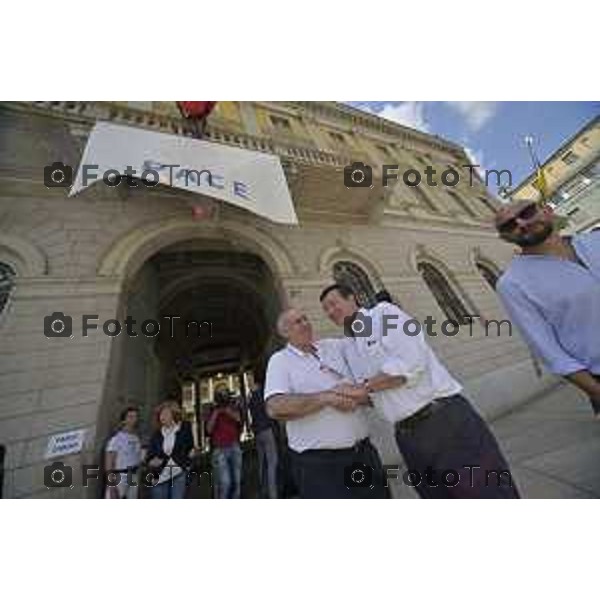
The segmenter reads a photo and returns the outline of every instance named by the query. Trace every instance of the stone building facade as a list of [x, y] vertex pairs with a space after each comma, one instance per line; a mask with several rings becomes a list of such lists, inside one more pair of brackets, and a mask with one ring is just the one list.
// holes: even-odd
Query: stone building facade
[[[146, 190], [95, 185], [70, 198], [65, 188], [44, 186], [44, 167], [56, 161], [77, 166], [90, 128], [99, 119], [181, 135], [188, 132], [173, 103], [30, 102], [0, 104], [0, 379], [0, 442], [5, 448], [3, 497], [95, 497], [97, 488], [78, 486], [80, 466], [96, 462], [120, 408], [133, 397], [143, 406], [143, 419], [147, 426], [152, 408], [189, 375], [200, 379], [213, 370], [250, 368], [263, 363], [279, 342], [273, 328], [280, 308], [293, 304], [304, 308], [321, 336], [340, 335], [322, 315], [318, 300], [320, 290], [335, 277], [348, 279], [369, 298], [383, 288], [408, 312], [422, 320], [431, 315], [438, 323], [470, 314], [498, 320], [506, 318], [493, 289], [494, 279], [511, 257], [511, 247], [498, 241], [490, 223], [496, 201], [476, 177], [470, 186], [462, 147], [336, 103], [310, 102], [267, 103], [221, 102], [210, 117], [205, 140], [280, 156], [300, 225], [278, 225], [234, 206], [164, 186]], [[463, 322], [454, 336], [433, 336], [430, 341], [456, 376], [460, 377], [478, 409], [490, 419], [554, 384], [552, 377], [538, 374], [517, 332], [486, 330], [475, 319], [471, 327]], [[212, 323], [212, 337], [200, 339], [177, 336], [108, 336], [97, 330], [81, 336], [82, 316], [98, 314], [98, 323], [131, 315], [139, 322], [170, 314]], [[48, 489], [44, 484], [45, 451], [52, 434], [80, 429], [86, 430], [82, 452], [63, 458], [74, 470], [74, 488]], [[401, 170], [431, 165], [439, 172], [452, 166], [464, 175], [454, 188], [381, 184], [381, 165], [398, 163]], [[373, 187], [346, 188], [343, 167], [358, 160], [373, 167]], [[45, 337], [44, 318], [59, 311], [72, 318], [73, 337]], [[385, 461], [397, 460], [388, 428], [372, 415], [373, 432]], [[191, 214], [202, 199], [202, 212]]]

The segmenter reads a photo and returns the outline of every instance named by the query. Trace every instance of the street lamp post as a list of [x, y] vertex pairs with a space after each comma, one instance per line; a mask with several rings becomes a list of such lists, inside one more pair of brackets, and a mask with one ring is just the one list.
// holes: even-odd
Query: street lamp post
[[541, 203], [546, 203], [546, 184], [544, 175], [541, 164], [534, 150], [534, 138], [530, 134], [524, 137], [525, 146], [527, 146], [528, 150], [536, 175], [534, 187], [539, 191], [541, 198]]

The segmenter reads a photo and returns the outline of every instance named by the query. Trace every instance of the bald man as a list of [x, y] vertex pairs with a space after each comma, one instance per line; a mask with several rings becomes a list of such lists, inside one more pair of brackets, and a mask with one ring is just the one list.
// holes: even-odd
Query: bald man
[[302, 311], [292, 308], [281, 313], [278, 322], [278, 333], [288, 341], [286, 347], [271, 356], [267, 369], [264, 395], [268, 414], [273, 418], [285, 422], [291, 458], [293, 476], [302, 498], [386, 498], [382, 465], [377, 451], [369, 441], [366, 417], [364, 413], [366, 400], [359, 400], [343, 394], [344, 384], [352, 383], [352, 378], [337, 349], [338, 340], [316, 340], [309, 320]]
[[555, 218], [551, 208], [532, 201], [523, 200], [500, 208], [495, 218], [495, 225], [501, 239], [520, 247], [521, 251], [512, 261], [497, 283], [497, 291], [512, 320], [519, 328], [530, 347], [545, 363], [551, 372], [564, 377], [582, 390], [589, 398], [596, 418], [600, 417], [600, 232], [591, 232], [563, 238], [556, 229]]

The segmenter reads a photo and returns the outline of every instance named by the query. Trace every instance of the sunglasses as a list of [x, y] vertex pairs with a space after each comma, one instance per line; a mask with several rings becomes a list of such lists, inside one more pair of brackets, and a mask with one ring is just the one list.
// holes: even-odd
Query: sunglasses
[[512, 232], [517, 226], [517, 220], [523, 220], [527, 221], [534, 217], [538, 211], [538, 206], [534, 203], [524, 206], [516, 215], [515, 215], [510, 219], [499, 225], [498, 225], [497, 229], [499, 233], [504, 234]]

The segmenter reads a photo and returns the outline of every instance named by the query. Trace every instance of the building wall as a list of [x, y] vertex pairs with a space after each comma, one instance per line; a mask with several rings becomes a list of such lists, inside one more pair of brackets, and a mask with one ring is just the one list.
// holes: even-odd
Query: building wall
[[[419, 218], [405, 219], [392, 209], [378, 213], [377, 220], [366, 226], [344, 222], [305, 220], [297, 227], [277, 225], [225, 204], [220, 208], [217, 222], [192, 222], [187, 197], [172, 190], [126, 191], [95, 186], [70, 199], [63, 188], [46, 189], [42, 182], [43, 166], [57, 159], [75, 165], [85, 139], [69, 119], [0, 110], [0, 259], [13, 263], [18, 274], [15, 294], [0, 324], [0, 441], [8, 447], [4, 495], [9, 497], [78, 495], [78, 489], [49, 491], [43, 486], [44, 452], [50, 434], [86, 427], [88, 432], [83, 453], [64, 461], [75, 466], [97, 459], [99, 446], [114, 422], [118, 396], [144, 390], [125, 381], [119, 369], [125, 352], [138, 352], [141, 379], [146, 348], [132, 349], [96, 332], [83, 339], [79, 332], [82, 314], [99, 314], [99, 322], [124, 315], [124, 293], [129, 293], [133, 275], [143, 264], [143, 260], [167, 244], [197, 237], [235, 235], [240, 244], [262, 256], [278, 278], [288, 303], [304, 307], [322, 336], [339, 334], [324, 317], [317, 300], [320, 289], [331, 280], [331, 269], [336, 260], [354, 260], [395, 296], [406, 310], [422, 320], [429, 314], [440, 322], [445, 319], [415, 267], [419, 256], [435, 261], [464, 291], [470, 304], [488, 318], [506, 318], [495, 295], [477, 271], [473, 260], [480, 255], [501, 269], [512, 257], [512, 249], [498, 241], [482, 215], [480, 224], [459, 218], [441, 225]], [[490, 418], [552, 385], [552, 378], [536, 378], [528, 352], [514, 332], [512, 337], [486, 337], [482, 328], [474, 324], [472, 337], [464, 327], [455, 338], [436, 337], [430, 341], [450, 368], [466, 385], [478, 407]], [[58, 310], [73, 317], [74, 338], [47, 339], [43, 333], [43, 318]], [[372, 419], [385, 460], [397, 459], [387, 426]], [[152, 312], [151, 293], [138, 309]]]
[[[565, 219], [564, 233], [571, 234], [587, 230], [600, 225], [600, 118], [595, 118], [553, 153], [542, 166], [547, 185], [547, 200], [557, 214]], [[538, 198], [540, 194], [533, 185], [536, 174], [532, 174], [516, 187], [511, 196], [515, 200]]]

